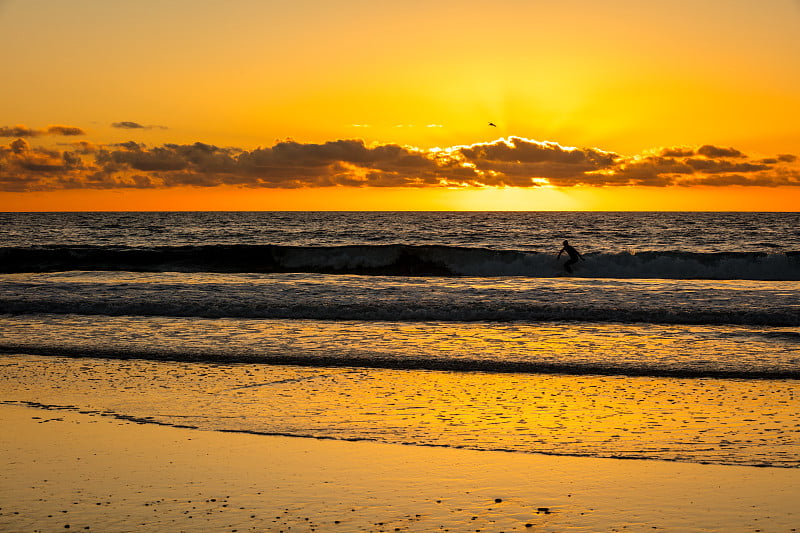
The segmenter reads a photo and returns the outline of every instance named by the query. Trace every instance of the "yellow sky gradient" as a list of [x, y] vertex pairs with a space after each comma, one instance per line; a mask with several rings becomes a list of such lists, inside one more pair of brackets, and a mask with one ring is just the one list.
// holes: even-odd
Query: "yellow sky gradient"
[[[81, 136], [42, 134], [24, 137], [31, 150], [61, 152], [78, 139], [111, 152], [116, 144], [133, 141], [152, 151], [162, 146], [201, 143], [248, 153], [290, 139], [305, 146], [358, 138], [368, 145], [397, 145], [422, 150], [475, 145], [514, 137], [612, 153], [625, 160], [671, 147], [724, 146], [742, 154], [724, 162], [757, 165], [780, 155], [800, 155], [800, 3], [794, 0], [658, 1], [653, 2], [566, 0], [561, 2], [501, 1], [384, 2], [299, 0], [295, 2], [183, 0], [124, 3], [99, 1], [0, 0], [0, 54], [4, 74], [0, 129], [21, 125], [39, 132], [54, 124], [80, 127]], [[432, 209], [797, 210], [800, 173], [788, 158], [777, 168], [751, 170], [747, 186], [689, 184], [661, 186], [632, 182], [624, 186], [559, 185], [555, 188], [503, 187], [354, 187], [303, 182], [300, 187], [240, 185], [182, 186], [151, 182], [148, 188], [78, 187], [76, 165], [70, 167], [71, 185], [35, 184], [15, 168], [54, 171], [41, 153], [22, 162], [8, 147], [0, 173], [0, 210], [275, 209]], [[110, 169], [86, 153], [84, 167]], [[497, 169], [499, 162], [479, 161], [482, 173]], [[777, 174], [782, 178], [764, 187], [764, 173]], [[10, 147], [16, 136], [0, 137], [0, 145]], [[132, 166], [152, 177], [162, 170]], [[125, 121], [142, 127], [112, 127]]]

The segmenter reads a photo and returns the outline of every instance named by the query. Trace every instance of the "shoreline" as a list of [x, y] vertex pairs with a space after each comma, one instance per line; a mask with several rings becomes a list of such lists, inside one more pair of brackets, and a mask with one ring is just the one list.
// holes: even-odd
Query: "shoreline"
[[729, 465], [798, 467], [800, 417], [794, 407], [798, 384], [782, 381], [693, 380], [664, 378], [506, 374], [232, 364], [176, 363], [142, 360], [111, 360], [17, 355], [0, 356], [2, 403], [52, 408], [173, 426], [280, 436], [302, 436], [462, 449], [527, 452], [577, 457], [633, 458]]
[[800, 469], [710, 465], [646, 460], [602, 459], [316, 439], [185, 429], [63, 411], [50, 411], [31, 407], [0, 405], [0, 419], [5, 430], [0, 435], [0, 530], [9, 531], [88, 530], [114, 532], [142, 530], [153, 531], [559, 531], [797, 531], [800, 527], [796, 498], [800, 491]]

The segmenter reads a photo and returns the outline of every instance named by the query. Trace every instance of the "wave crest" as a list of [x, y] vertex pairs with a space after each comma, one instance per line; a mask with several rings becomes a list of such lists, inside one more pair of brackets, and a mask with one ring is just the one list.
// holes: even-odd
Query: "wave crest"
[[[193, 272], [313, 273], [400, 276], [463, 276], [482, 277], [515, 276], [545, 278], [566, 275], [555, 255], [521, 250], [503, 250], [433, 245], [420, 246], [393, 244], [312, 247], [267, 245], [220, 245], [161, 247], [46, 246], [26, 248], [14, 247], [0, 248], [0, 273], [76, 271]], [[600, 278], [788, 280], [800, 280], [800, 252], [773, 253], [747, 252], [706, 253], [681, 251], [643, 251], [645, 252], [587, 253], [584, 261], [575, 265], [574, 277]]]

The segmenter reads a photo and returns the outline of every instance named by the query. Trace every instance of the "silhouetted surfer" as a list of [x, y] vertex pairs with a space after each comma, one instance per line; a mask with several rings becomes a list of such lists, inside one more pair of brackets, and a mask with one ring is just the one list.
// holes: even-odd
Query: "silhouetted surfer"
[[566, 241], [563, 241], [563, 245], [562, 249], [558, 252], [557, 259], [559, 259], [562, 253], [566, 252], [569, 258], [564, 264], [565, 270], [569, 273], [573, 273], [572, 265], [578, 262], [578, 260], [584, 260], [580, 253]]

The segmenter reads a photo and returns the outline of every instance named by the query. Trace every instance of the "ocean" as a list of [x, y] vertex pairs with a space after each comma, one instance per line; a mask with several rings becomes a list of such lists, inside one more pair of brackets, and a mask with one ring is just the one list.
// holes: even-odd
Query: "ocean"
[[[797, 468], [800, 461], [800, 213], [440, 212], [279, 212], [127, 213], [0, 213], [0, 402], [204, 430], [532, 453]], [[585, 257], [569, 275], [556, 255], [566, 239]]]

